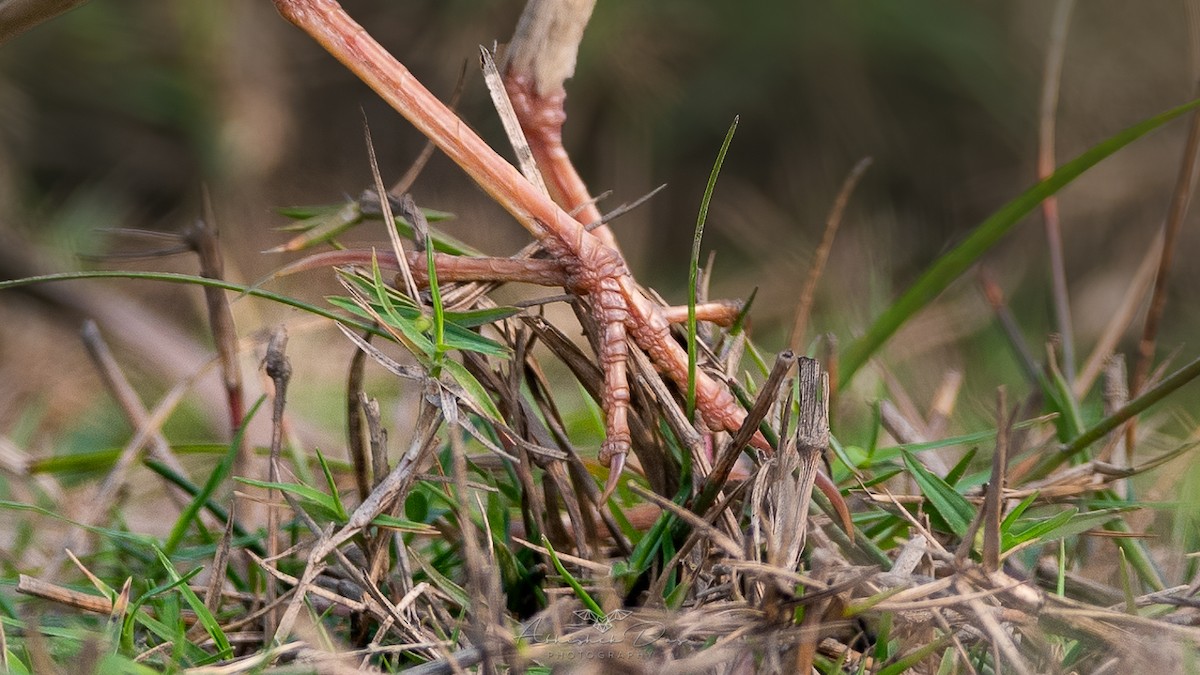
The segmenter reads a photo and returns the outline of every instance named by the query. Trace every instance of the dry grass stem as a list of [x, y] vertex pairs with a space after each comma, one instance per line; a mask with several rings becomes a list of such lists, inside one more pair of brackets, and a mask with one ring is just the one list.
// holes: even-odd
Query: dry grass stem
[[[1061, 82], [1061, 77], [1070, 20], [1076, 0], [1057, 0], [1051, 21], [1050, 36], [1046, 52], [1039, 119], [1037, 174], [1039, 180], [1043, 180], [1054, 172], [1057, 167], [1055, 141], [1056, 122]], [[1064, 258], [1063, 244], [1057, 196], [1052, 195], [1043, 201], [1041, 206], [1050, 260], [1051, 284], [1056, 327], [1060, 336], [1064, 374], [1069, 384], [1075, 380], [1075, 344]]]
[[790, 338], [788, 342], [790, 351], [802, 353], [817, 286], [824, 270], [847, 205], [855, 187], [874, 159], [867, 157], [857, 163], [844, 181], [827, 218], [823, 235], [810, 264], [808, 274], [800, 294]]

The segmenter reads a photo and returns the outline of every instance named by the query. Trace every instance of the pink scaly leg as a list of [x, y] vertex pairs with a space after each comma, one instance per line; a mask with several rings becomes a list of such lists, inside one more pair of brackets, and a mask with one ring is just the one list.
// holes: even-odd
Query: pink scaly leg
[[[561, 259], [568, 268], [569, 288], [581, 294], [593, 295], [598, 324], [604, 327], [600, 359], [606, 370], [606, 391], [602, 403], [608, 416], [607, 430], [612, 440], [603, 451], [611, 463], [624, 464], [618, 458], [628, 451], [627, 404], [624, 333], [628, 331], [659, 368], [680, 386], [686, 386], [687, 356], [668, 334], [665, 312], [646, 297], [632, 279], [619, 252], [588, 231], [576, 220], [532, 186], [515, 168], [496, 153], [344, 12], [335, 0], [273, 0], [280, 13], [312, 37], [369, 86], [471, 176], [473, 180], [541, 242], [552, 258]], [[738, 428], [746, 415], [728, 391], [701, 371], [696, 374], [697, 404], [709, 427], [730, 430]], [[849, 525], [848, 510], [832, 482], [822, 475], [817, 483], [834, 503], [845, 524]], [[757, 447], [770, 448], [758, 433], [752, 441]]]

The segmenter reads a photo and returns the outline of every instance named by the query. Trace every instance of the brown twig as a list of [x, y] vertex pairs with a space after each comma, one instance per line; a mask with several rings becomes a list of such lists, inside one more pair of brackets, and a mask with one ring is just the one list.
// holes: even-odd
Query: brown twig
[[[549, 197], [549, 192], [539, 169], [532, 150], [524, 134], [519, 116], [513, 106], [491, 52], [480, 45], [480, 59], [486, 85], [492, 98], [494, 106], [500, 118], [503, 127], [516, 156], [517, 164], [525, 178], [541, 192]], [[535, 0], [527, 5], [526, 10], [539, 3]], [[575, 210], [572, 206], [563, 203], [564, 208]]]
[[408, 263], [408, 258], [404, 250], [403, 243], [396, 229], [391, 208], [391, 200], [384, 188], [381, 173], [378, 166], [373, 142], [364, 112], [363, 127], [369, 162], [379, 206], [395, 259], [399, 264], [404, 287], [413, 301], [420, 309], [422, 302], [417, 287]]
[[1131, 395], [1137, 395], [1144, 386], [1152, 365], [1158, 332], [1165, 306], [1167, 286], [1177, 239], [1189, 206], [1193, 188], [1193, 175], [1197, 156], [1200, 152], [1200, 114], [1194, 114], [1170, 206], [1165, 228], [1165, 236], [1150, 305], [1148, 309], [1138, 350], [1138, 360], [1132, 378]]
[[951, 415], [955, 409], [964, 378], [963, 371], [956, 369], [949, 369], [945, 373], [932, 399], [929, 411], [926, 417], [926, 434], [931, 438], [941, 438], [945, 431]]
[[[105, 384], [119, 404], [131, 425], [136, 429], [148, 429], [150, 425], [150, 415], [125, 375], [95, 322], [88, 320], [81, 329], [81, 338], [91, 358], [96, 365]], [[163, 463], [181, 476], [187, 477], [188, 473], [172, 450], [168, 441], [157, 428], [150, 430], [148, 444], [150, 455]], [[188, 499], [183, 493], [172, 491], [172, 494]]]
[[205, 607], [215, 616], [219, 608], [229, 557], [231, 551], [237, 514], [237, 501], [232, 499], [229, 515], [226, 521], [225, 528], [221, 538], [218, 542], [212, 563], [208, 567], [209, 579], [204, 598]]
[[[553, 437], [557, 445], [565, 454], [569, 476], [577, 492], [586, 496], [592, 507], [593, 515], [598, 515], [618, 549], [627, 553], [632, 549], [624, 534], [602, 500], [602, 494], [589, 473], [580, 456], [570, 442], [564, 420], [552, 396], [548, 381], [534, 357], [527, 352], [532, 343], [532, 331], [526, 326], [522, 332], [530, 335], [517, 350], [513, 363], [525, 364], [523, 369], [513, 368], [514, 378], [510, 385], [512, 396], [521, 406], [523, 416], [527, 423], [535, 425], [540, 422], [533, 413], [532, 407], [519, 396], [520, 382], [516, 375], [523, 371], [530, 390], [541, 413], [546, 429]], [[582, 523], [591, 538], [595, 535], [592, 518], [588, 518]], [[639, 435], [634, 430], [634, 439]], [[520, 473], [521, 467], [514, 467]]]
[[[401, 178], [389, 189], [388, 194], [392, 196], [398, 196], [410, 191], [413, 185], [422, 172], [435, 151], [436, 147], [433, 142], [427, 139], [421, 150]], [[467, 70], [466, 63], [464, 63], [452, 94], [448, 102], [448, 107], [452, 110], [456, 109], [465, 88]]]
[[[460, 283], [484, 282], [507, 283], [524, 283], [545, 286], [565, 286], [569, 280], [568, 271], [561, 260], [514, 257], [510, 258], [475, 256], [463, 256], [435, 253], [435, 270], [440, 281]], [[378, 264], [382, 271], [400, 270], [395, 254], [385, 251], [344, 249], [313, 254], [288, 264], [274, 272], [272, 276], [279, 277], [306, 271], [341, 266], [359, 266], [368, 268], [373, 264]], [[697, 321], [709, 322], [725, 327], [731, 326], [743, 309], [742, 303], [728, 300], [718, 300], [696, 304]], [[412, 252], [405, 255], [418, 288], [428, 288], [427, 264], [424, 253]], [[687, 306], [668, 306], [661, 309], [668, 323], [681, 324], [687, 321]]]
[[106, 598], [89, 594], [35, 578], [20, 573], [16, 587], [17, 592], [86, 611], [101, 614], [110, 614], [113, 609], [113, 602]]
[[1133, 321], [1153, 280], [1163, 241], [1163, 234], [1161, 229], [1151, 241], [1137, 270], [1127, 284], [1127, 289], [1118, 307], [1112, 312], [1111, 317], [1080, 372], [1078, 378], [1073, 384], [1073, 392], [1078, 399], [1083, 399], [1091, 388], [1109, 358]]
[[[765, 383], [764, 383], [752, 408], [740, 427], [720, 454], [707, 481], [710, 486], [714, 485], [719, 488], [727, 479], [741, 453], [753, 435], [757, 433], [758, 424], [765, 418], [786, 378], [797, 361], [794, 352], [786, 351], [778, 355]], [[701, 501], [697, 504], [703, 504], [703, 508], [696, 510], [702, 510], [708, 506]]]
[[874, 160], [867, 156], [856, 164], [844, 181], [827, 218], [824, 233], [815, 253], [796, 309], [795, 319], [788, 345], [791, 351], [803, 354], [802, 343], [806, 334], [816, 290], [842, 220], [844, 212], [853, 191], [862, 176]]
[[[1055, 151], [1055, 124], [1068, 27], [1075, 0], [1059, 0], [1055, 7], [1045, 62], [1040, 113], [1037, 172], [1039, 180], [1043, 180], [1052, 174], [1056, 168]], [[1062, 347], [1063, 374], [1069, 384], [1075, 379], [1075, 351], [1057, 196], [1052, 194], [1041, 203], [1049, 251], [1055, 316]]]
[[[363, 383], [365, 371], [366, 352], [355, 348], [348, 371], [345, 406], [346, 413], [348, 452], [353, 465], [356, 485], [360, 501], [366, 498], [371, 488], [371, 470], [366, 449], [363, 428], [363, 408], [359, 398], [363, 395]], [[364, 341], [369, 342], [371, 338], [371, 333], [364, 333], [362, 337]]]
[[5, 2], [0, 2], [0, 45], [42, 23], [84, 4], [88, 0], [10, 0]]
[[[129, 476], [129, 471], [139, 459], [142, 451], [156, 435], [161, 436], [161, 426], [182, 399], [185, 392], [190, 388], [191, 379], [178, 384], [168, 392], [152, 411], [145, 413], [133, 436], [121, 451], [117, 461], [91, 499], [87, 503], [73, 505], [72, 510], [78, 512], [71, 515], [77, 522], [85, 526], [93, 524], [110, 509]], [[87, 324], [84, 329], [85, 342], [100, 366], [104, 375], [129, 412], [136, 412], [141, 405], [129, 384], [125, 379], [94, 324]], [[73, 547], [79, 532], [73, 529], [56, 548], [54, 555], [43, 568], [51, 573], [55, 572], [65, 560], [67, 549]], [[161, 461], [168, 464], [174, 461], [177, 466], [179, 461], [168, 452]]]
[[[220, 360], [229, 413], [230, 433], [235, 435], [242, 423], [245, 411], [242, 377], [238, 356], [238, 337], [226, 290], [205, 285], [204, 292], [210, 327]], [[200, 277], [224, 281], [224, 260], [220, 249], [218, 231], [209, 212], [205, 218], [198, 219], [182, 233], [182, 238], [197, 255], [200, 263]], [[246, 460], [244, 438], [238, 452], [239, 465]]]
[[983, 535], [982, 560], [985, 572], [996, 572], [999, 568], [1001, 557], [1001, 520], [1003, 516], [1003, 504], [1002, 497], [1005, 487], [1008, 457], [1010, 451], [1009, 442], [1013, 419], [1007, 411], [1006, 390], [1001, 386], [997, 393], [996, 413], [997, 417], [997, 435], [995, 452], [993, 453], [991, 478], [986, 487], [982, 523]]
[[986, 298], [1002, 328], [1029, 383], [1035, 387], [1039, 386], [1041, 370], [1005, 300], [1003, 292], [986, 267], [980, 267], [978, 275], [980, 284]]
[[[1128, 379], [1124, 355], [1116, 354], [1109, 358], [1105, 369], [1103, 394], [1104, 406], [1103, 411], [1105, 415], [1111, 415], [1126, 405], [1129, 399]], [[1111, 439], [1112, 463], [1118, 468], [1128, 468], [1131, 464], [1129, 453], [1129, 447], [1123, 434], [1118, 433]], [[1130, 495], [1129, 479], [1121, 479], [1113, 483], [1113, 490], [1120, 499], [1128, 499]], [[1103, 455], [1096, 459], [1107, 459]]]
[[[360, 393], [359, 398], [362, 413], [365, 417], [367, 424], [369, 453], [366, 472], [371, 478], [370, 484], [372, 488], [376, 487], [389, 472], [387, 453], [387, 444], [388, 436], [387, 429], [383, 426], [378, 401], [372, 398], [368, 398], [364, 393]], [[366, 499], [368, 495], [364, 494], [362, 498]]]
[[[1197, 158], [1200, 153], [1200, 112], [1192, 114], [1187, 138], [1164, 226], [1164, 240], [1150, 303], [1138, 347], [1138, 357], [1133, 370], [1129, 396], [1135, 397], [1141, 394], [1152, 368], [1159, 328], [1162, 319], [1167, 297], [1167, 287], [1177, 240], [1189, 208], [1194, 189], [1194, 177]], [[1187, 3], [1189, 45], [1191, 54], [1192, 78], [1200, 78], [1200, 14], [1194, 4]], [[1126, 428], [1126, 442], [1130, 452], [1135, 450], [1136, 424], [1132, 421]], [[1200, 82], [1193, 89], [1200, 90]]]
[[[546, 286], [565, 286], [569, 278], [562, 262], [558, 260], [461, 256], [434, 253], [435, 267], [439, 280], [459, 282], [496, 282], [527, 283]], [[374, 259], [382, 269], [400, 270], [396, 255], [387, 251], [336, 250], [311, 255], [283, 267], [273, 274], [278, 276], [333, 266], [370, 266]], [[429, 284], [425, 254], [411, 252], [406, 254], [407, 261], [417, 287], [424, 288]]]
[[[273, 332], [269, 341], [264, 362], [266, 373], [274, 385], [271, 445], [268, 466], [268, 482], [275, 483], [281, 482], [280, 461], [283, 433], [283, 416], [286, 404], [286, 390], [291, 374], [291, 364], [285, 353], [288, 337], [285, 329], [280, 325]], [[274, 570], [280, 550], [279, 535], [280, 516], [276, 507], [269, 506], [267, 516], [267, 564]], [[280, 616], [278, 612], [270, 612], [265, 615], [264, 635], [274, 634]], [[266, 583], [266, 604], [271, 605], [276, 599], [276, 589], [274, 583]], [[274, 500], [275, 489], [269, 489], [267, 495], [268, 505]]]

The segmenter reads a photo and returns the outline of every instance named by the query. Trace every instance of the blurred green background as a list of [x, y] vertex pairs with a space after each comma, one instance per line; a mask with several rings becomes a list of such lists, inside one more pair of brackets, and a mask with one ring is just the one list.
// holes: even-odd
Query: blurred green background
[[[675, 302], [684, 299], [690, 241], [700, 195], [722, 137], [735, 114], [742, 120], [714, 198], [705, 247], [717, 252], [713, 296], [742, 297], [759, 288], [753, 319], [756, 339], [769, 350], [783, 346], [799, 291], [834, 196], [850, 168], [866, 155], [876, 160], [854, 195], [818, 296], [813, 330], [852, 337], [929, 263], [996, 208], [1034, 182], [1038, 104], [1053, 3], [1042, 0], [683, 1], [601, 2], [584, 39], [576, 76], [569, 84], [566, 144], [594, 193], [613, 190], [608, 209], [668, 182], [669, 190], [614, 224], [635, 273]], [[283, 241], [275, 206], [334, 202], [371, 184], [361, 123], [370, 122], [385, 183], [394, 182], [418, 153], [424, 139], [262, 0], [95, 0], [0, 47], [0, 276], [76, 268], [75, 252], [100, 252], [123, 245], [98, 228], [133, 227], [175, 232], [202, 213], [202, 185], [210, 191], [234, 281], [253, 282], [287, 259], [258, 253]], [[1064, 160], [1128, 125], [1190, 98], [1194, 81], [1182, 2], [1164, 0], [1079, 2], [1070, 23], [1058, 119], [1058, 158]], [[1167, 207], [1186, 130], [1178, 122], [1102, 164], [1062, 194], [1063, 226], [1079, 353], [1084, 356], [1116, 306]], [[523, 4], [520, 0], [361, 0], [343, 3], [358, 20], [439, 96], [448, 98], [463, 67], [470, 72], [460, 110], [497, 148], [504, 144], [475, 64], [476, 45], [506, 41]], [[967, 368], [967, 414], [989, 420], [994, 386], [1022, 382], [973, 279], [967, 277], [893, 340], [884, 353], [922, 402], [949, 368]], [[74, 378], [88, 371], [73, 334], [84, 309], [61, 297], [9, 293], [0, 304], [0, 372], [8, 381], [39, 380], [0, 397], [0, 432], [20, 424], [32, 399], [50, 407], [46, 420], [77, 412], [96, 392]], [[436, 157], [412, 190], [420, 204], [458, 214], [446, 230], [481, 249], [506, 255], [527, 241], [527, 235], [442, 157]], [[1035, 350], [1051, 331], [1044, 234], [1036, 214], [988, 258]], [[184, 362], [161, 344], [191, 340], [191, 357], [206, 345], [198, 291], [109, 283], [100, 295], [129, 297], [167, 337], [125, 341], [152, 384], [156, 367]], [[1197, 324], [1194, 228], [1185, 227], [1160, 352], [1183, 345]], [[244, 335], [289, 314], [277, 308], [239, 304]], [[314, 301], [334, 289], [327, 276], [284, 282], [284, 288]], [[339, 387], [349, 346], [342, 342], [326, 373], [331, 391]], [[192, 262], [142, 262], [133, 267], [194, 271]], [[359, 237], [382, 242], [382, 233], [364, 230]]]

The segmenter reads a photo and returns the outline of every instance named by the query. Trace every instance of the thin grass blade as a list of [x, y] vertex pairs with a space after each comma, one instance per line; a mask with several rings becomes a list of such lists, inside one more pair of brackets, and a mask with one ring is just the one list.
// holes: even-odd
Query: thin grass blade
[[1045, 199], [1056, 193], [1099, 162], [1141, 137], [1172, 120], [1200, 107], [1200, 98], [1136, 124], [1093, 146], [1002, 207], [973, 230], [963, 242], [934, 262], [908, 290], [880, 315], [863, 336], [852, 343], [842, 353], [838, 390], [844, 390], [857, 372], [886, 341], [905, 323], [949, 286]]

